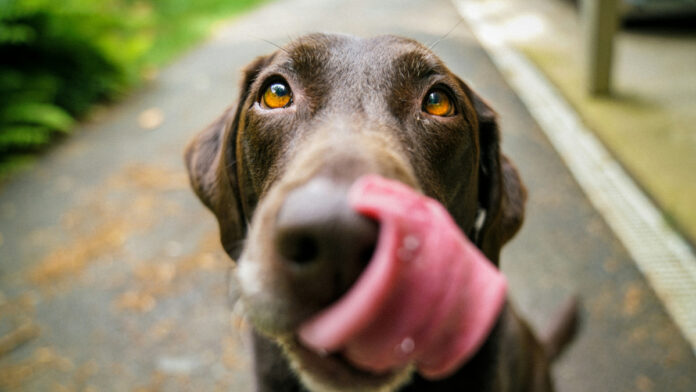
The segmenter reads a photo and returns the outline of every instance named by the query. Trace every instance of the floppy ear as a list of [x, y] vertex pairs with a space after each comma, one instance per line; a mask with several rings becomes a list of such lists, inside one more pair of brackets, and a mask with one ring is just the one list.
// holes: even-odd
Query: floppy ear
[[526, 200], [526, 190], [514, 165], [500, 150], [500, 135], [495, 112], [484, 100], [469, 88], [464, 86], [478, 118], [479, 143], [480, 147], [478, 197], [480, 213], [474, 240], [476, 244], [482, 251], [494, 264], [498, 265], [501, 247], [506, 243], [516, 234], [522, 224], [524, 216], [524, 204]]
[[188, 145], [185, 152], [185, 161], [188, 171], [191, 185], [199, 198], [214, 214], [218, 220], [222, 245], [228, 254], [235, 260], [241, 251], [241, 242], [246, 233], [246, 218], [243, 210], [240, 197], [240, 188], [237, 177], [236, 158], [236, 143], [237, 131], [243, 107], [249, 95], [249, 89], [262, 68], [266, 65], [270, 57], [259, 57], [245, 69], [239, 98], [236, 105], [227, 108], [221, 116], [197, 135]]

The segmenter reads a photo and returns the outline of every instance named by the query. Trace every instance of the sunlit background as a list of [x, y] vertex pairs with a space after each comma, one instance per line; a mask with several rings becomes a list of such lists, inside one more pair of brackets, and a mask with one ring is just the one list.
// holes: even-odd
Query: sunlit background
[[[542, 328], [562, 299], [574, 292], [583, 300], [583, 325], [579, 336], [554, 369], [559, 391], [696, 391], [696, 266], [693, 255], [696, 233], [696, 1], [687, 0], [0, 0], [0, 391], [251, 390], [250, 361], [244, 336], [247, 328], [231, 277], [234, 266], [220, 247], [216, 222], [191, 192], [182, 162], [183, 148], [191, 137], [236, 100], [241, 69], [255, 58], [307, 32], [324, 31], [370, 36], [380, 34], [404, 35], [433, 46], [436, 54], [486, 98], [499, 113], [506, 152], [517, 165], [530, 192], [525, 227], [503, 254], [503, 270], [510, 280], [512, 300], [535, 328]], [[553, 134], [578, 126], [585, 128], [607, 152], [598, 166], [612, 175], [618, 166], [655, 214], [643, 214], [668, 245], [653, 243], [652, 230], [639, 239], [651, 249], [669, 248], [669, 258], [655, 252], [648, 267], [602, 208], [603, 199], [586, 195], [588, 186], [557, 152]], [[551, 102], [525, 97], [526, 76], [535, 75], [553, 92]], [[663, 258], [672, 264], [672, 271], [659, 270]], [[543, 125], [543, 117], [558, 119], [556, 126]], [[559, 106], [572, 115], [554, 117]], [[586, 139], [576, 141], [579, 151], [586, 147]]]

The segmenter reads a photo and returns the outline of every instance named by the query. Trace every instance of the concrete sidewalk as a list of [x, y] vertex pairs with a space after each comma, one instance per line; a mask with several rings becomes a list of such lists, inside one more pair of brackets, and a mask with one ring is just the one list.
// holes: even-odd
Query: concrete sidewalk
[[633, 23], [620, 29], [615, 36], [615, 45], [612, 94], [607, 97], [591, 97], [587, 91], [582, 21], [579, 9], [569, 0], [504, 0], [474, 1], [500, 29], [502, 39], [522, 52], [542, 71], [572, 105], [583, 120], [597, 135], [630, 174], [660, 207], [667, 219], [685, 235], [692, 245], [696, 243], [696, 170], [696, 23], [693, 19], [669, 22]]
[[[387, 33], [409, 36], [427, 44], [437, 41], [460, 20], [455, 9], [447, 0], [324, 1], [290, 0], [272, 3], [220, 29], [212, 40], [161, 72], [157, 80], [126, 102], [100, 113], [73, 138], [58, 146], [31, 172], [8, 183], [0, 193], [0, 336], [22, 325], [39, 328], [38, 334], [26, 333], [27, 343], [0, 357], [0, 390], [250, 390], [249, 364], [241, 336], [245, 326], [228, 299], [228, 275], [232, 266], [219, 248], [215, 221], [189, 191], [181, 157], [185, 142], [235, 100], [240, 69], [255, 57], [275, 49], [263, 40], [281, 44], [307, 31], [334, 31], [366, 36]], [[578, 292], [583, 302], [583, 325], [575, 342], [554, 368], [559, 391], [692, 391], [696, 385], [696, 359], [619, 242], [592, 208], [528, 112], [501, 77], [464, 24], [459, 26], [434, 48], [450, 67], [492, 103], [501, 116], [505, 151], [518, 166], [530, 193], [525, 227], [503, 253], [503, 269], [511, 283], [512, 299], [536, 328], [543, 328], [567, 295]]]

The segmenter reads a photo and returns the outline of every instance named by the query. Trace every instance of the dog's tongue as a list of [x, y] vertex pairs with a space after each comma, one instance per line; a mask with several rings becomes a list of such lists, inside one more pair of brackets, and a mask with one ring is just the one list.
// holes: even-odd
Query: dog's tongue
[[356, 211], [379, 221], [380, 231], [377, 247], [371, 261], [352, 288], [333, 305], [300, 326], [299, 335], [304, 345], [319, 352], [340, 352], [356, 366], [372, 372], [381, 373], [414, 363], [421, 374], [429, 378], [440, 378], [448, 375], [473, 355], [487, 337], [501, 311], [505, 299], [506, 280], [475, 246], [463, 235], [443, 206], [400, 183], [375, 176], [365, 176], [357, 181], [350, 190], [349, 202]]

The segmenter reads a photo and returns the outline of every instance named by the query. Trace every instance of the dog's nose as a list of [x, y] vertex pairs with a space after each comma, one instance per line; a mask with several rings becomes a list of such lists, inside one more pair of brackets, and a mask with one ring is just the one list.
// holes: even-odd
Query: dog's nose
[[347, 291], [370, 261], [376, 244], [378, 233], [378, 226], [376, 222], [354, 212], [349, 206], [347, 200], [348, 187], [323, 178], [313, 179], [288, 194], [277, 216], [275, 246], [278, 254], [284, 262], [295, 293], [305, 304], [322, 306], [328, 304]]

